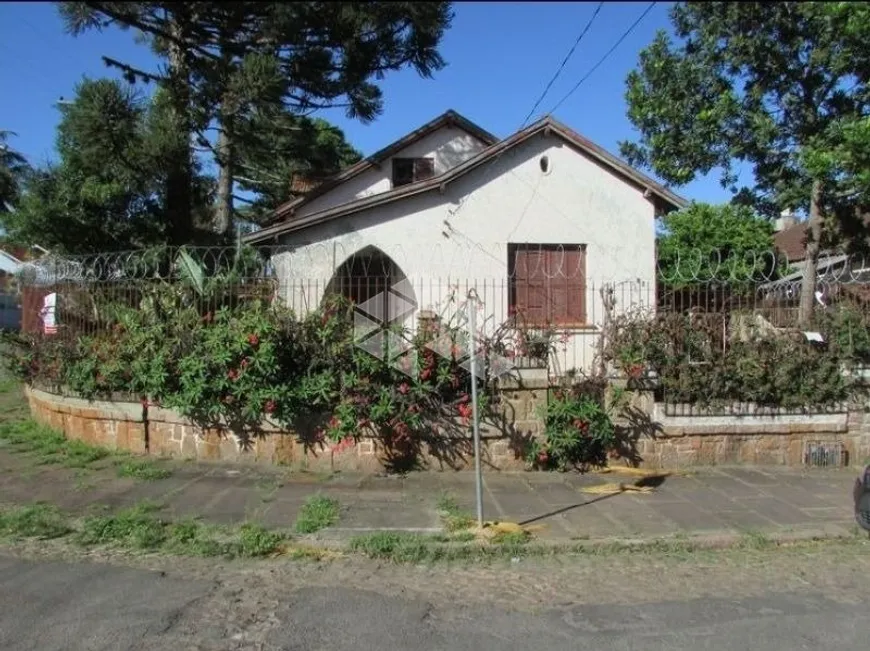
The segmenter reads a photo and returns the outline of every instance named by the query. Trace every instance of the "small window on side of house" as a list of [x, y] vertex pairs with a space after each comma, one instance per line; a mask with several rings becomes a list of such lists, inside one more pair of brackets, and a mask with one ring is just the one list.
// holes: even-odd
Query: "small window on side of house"
[[424, 158], [394, 158], [392, 162], [392, 166], [393, 188], [398, 187], [430, 178], [434, 176], [434, 159], [426, 157]]

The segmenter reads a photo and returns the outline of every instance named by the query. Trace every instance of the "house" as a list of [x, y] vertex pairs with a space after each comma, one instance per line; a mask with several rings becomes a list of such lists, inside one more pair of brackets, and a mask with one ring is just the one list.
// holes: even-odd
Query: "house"
[[600, 289], [614, 285], [617, 308], [654, 303], [655, 273], [655, 218], [687, 204], [685, 200], [549, 116], [501, 140], [452, 110], [447, 112], [277, 209], [265, 227], [244, 237], [247, 243], [288, 247], [272, 258], [283, 296], [294, 309], [303, 311], [318, 305], [324, 294], [335, 289], [361, 304], [379, 295], [377, 319], [414, 324], [421, 310], [450, 311], [472, 286], [483, 304], [482, 323], [491, 332], [514, 314], [520, 314], [527, 326], [540, 326], [549, 321], [564, 330], [568, 348], [556, 371], [591, 366], [605, 312]]

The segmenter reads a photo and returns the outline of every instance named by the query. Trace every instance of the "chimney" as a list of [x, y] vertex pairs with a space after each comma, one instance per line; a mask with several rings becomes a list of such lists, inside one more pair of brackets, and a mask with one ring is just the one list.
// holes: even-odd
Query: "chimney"
[[789, 228], [795, 225], [797, 221], [791, 210], [787, 208], [781, 212], [780, 217], [774, 221], [774, 232], [780, 232]]

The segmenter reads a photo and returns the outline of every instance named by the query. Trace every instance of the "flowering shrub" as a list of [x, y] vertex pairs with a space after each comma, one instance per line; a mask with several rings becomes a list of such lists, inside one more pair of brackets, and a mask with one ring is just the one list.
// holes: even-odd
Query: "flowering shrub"
[[590, 391], [589, 384], [575, 384], [571, 383], [551, 391], [543, 416], [545, 422], [544, 439], [533, 443], [528, 453], [528, 460], [533, 467], [541, 469], [557, 469], [562, 471], [572, 468], [586, 469], [590, 467], [606, 465], [608, 454], [616, 444], [616, 433], [610, 414], [603, 404], [603, 394]]
[[831, 405], [847, 400], [854, 388], [841, 369], [857, 358], [844, 344], [847, 340], [838, 327], [845, 321], [832, 314], [816, 325], [828, 344], [822, 347], [812, 346], [800, 332], [740, 331], [739, 323], [748, 323], [734, 314], [681, 314], [667, 313], [654, 316], [631, 314], [616, 317], [606, 330], [606, 359], [629, 378], [635, 378], [647, 371], [654, 371], [658, 376], [661, 392], [671, 401], [707, 405], [722, 405], [738, 402], [750, 402], [766, 406], [790, 408], [809, 408]]
[[[117, 309], [112, 327], [69, 344], [51, 339], [38, 339], [20, 347], [13, 366], [25, 381], [63, 385], [87, 399], [122, 394], [138, 396], [145, 403], [171, 408], [207, 427], [225, 422], [238, 430], [256, 430], [264, 416], [300, 432], [298, 424], [323, 423], [313, 434], [313, 441], [334, 444], [339, 450], [352, 444], [361, 435], [376, 436], [394, 456], [413, 456], [447, 429], [467, 426], [472, 413], [469, 396], [471, 376], [459, 363], [466, 357], [459, 328], [438, 321], [433, 331], [420, 332], [408, 342], [409, 351], [395, 361], [393, 353], [381, 359], [355, 346], [352, 305], [340, 297], [327, 298], [319, 309], [300, 319], [284, 308], [258, 299], [210, 312], [173, 300], [172, 288], [153, 296], [139, 309]], [[424, 345], [437, 336], [454, 343], [439, 355]], [[484, 382], [478, 378], [481, 411], [485, 418], [489, 404]]]

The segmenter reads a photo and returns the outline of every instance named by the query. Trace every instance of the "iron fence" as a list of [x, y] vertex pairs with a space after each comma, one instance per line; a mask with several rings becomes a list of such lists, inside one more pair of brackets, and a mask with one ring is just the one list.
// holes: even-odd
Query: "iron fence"
[[[473, 292], [479, 300], [481, 335], [488, 336], [508, 324], [530, 337], [546, 337], [551, 344], [546, 365], [554, 378], [576, 370], [586, 373], [620, 373], [609, 347], [617, 324], [678, 317], [688, 333], [703, 328], [709, 345], [724, 353], [734, 342], [757, 336], [806, 336], [797, 316], [801, 281], [787, 274], [759, 276], [758, 270], [773, 268], [760, 260], [711, 262], [710, 255], [670, 262], [667, 269], [652, 269], [647, 279], [603, 277], [576, 266], [577, 256], [549, 258], [545, 269], [526, 266], [521, 274], [504, 258], [502, 275], [487, 278], [454, 274], [405, 276], [400, 249], [388, 255], [350, 254], [337, 250], [264, 246], [253, 248], [172, 248], [76, 257], [48, 257], [21, 266], [21, 327], [24, 332], [49, 334], [68, 341], [109, 330], [117, 317], [117, 308], [137, 309], [164, 291], [206, 314], [251, 300], [278, 301], [302, 316], [317, 309], [327, 295], [336, 293], [348, 297], [370, 318], [415, 329], [422, 318], [453, 319], [463, 312], [465, 299]], [[812, 320], [840, 318], [837, 346], [850, 348], [855, 368], [870, 367], [870, 279], [861, 260], [838, 258], [821, 262]], [[743, 401], [716, 409], [685, 403], [654, 378], [648, 378], [669, 416], [747, 413], [797, 413], [786, 409], [754, 406]], [[694, 363], [686, 348], [688, 336], [676, 342], [672, 353]], [[520, 356], [516, 363], [534, 365], [532, 356]], [[564, 279], [580, 280], [567, 286]]]

